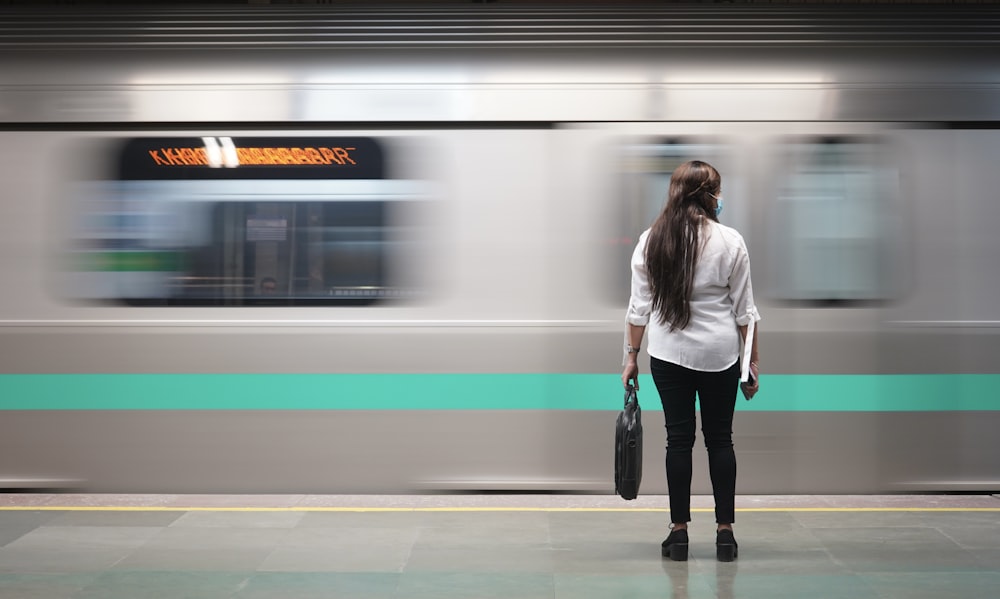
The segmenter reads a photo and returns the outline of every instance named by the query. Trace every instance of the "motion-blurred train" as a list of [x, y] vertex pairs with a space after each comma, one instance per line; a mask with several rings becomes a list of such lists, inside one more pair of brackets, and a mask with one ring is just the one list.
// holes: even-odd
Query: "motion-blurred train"
[[[1000, 11], [993, 5], [823, 6], [686, 5], [553, 8], [451, 3], [438, 8], [350, 9], [333, 6], [74, 7], [2, 8], [0, 82], [0, 488], [173, 493], [613, 492], [613, 425], [623, 397], [620, 376], [629, 255], [662, 205], [670, 173], [682, 160], [707, 159], [723, 173], [724, 221], [747, 239], [760, 312], [761, 392], [749, 403], [740, 398], [735, 422], [740, 494], [1000, 491], [1000, 235], [1000, 71], [994, 57], [1000, 38]], [[646, 415], [644, 494], [664, 494], [662, 415], [652, 380], [643, 377], [639, 398]], [[696, 463], [695, 493], [711, 492], [706, 468]]]

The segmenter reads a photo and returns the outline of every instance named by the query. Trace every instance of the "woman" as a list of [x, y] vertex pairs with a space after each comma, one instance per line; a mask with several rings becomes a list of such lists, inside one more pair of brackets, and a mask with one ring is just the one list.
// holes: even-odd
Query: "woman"
[[[732, 424], [740, 375], [739, 354], [741, 339], [745, 339], [748, 322], [760, 320], [753, 298], [748, 254], [744, 240], [737, 231], [717, 222], [722, 209], [721, 178], [715, 167], [697, 160], [680, 165], [671, 176], [666, 206], [651, 227], [641, 235], [632, 258], [631, 296], [627, 314], [626, 360], [622, 378], [623, 384], [638, 384], [637, 356], [647, 325], [649, 329], [650, 370], [661, 399], [667, 430], [666, 466], [672, 530], [662, 545], [662, 556], [681, 561], [687, 559], [693, 448], [696, 432], [695, 400], [698, 395], [714, 493], [717, 528], [717, 559], [731, 562], [739, 553], [733, 533], [736, 467], [732, 438]], [[748, 399], [757, 391], [757, 337], [754, 333], [751, 348], [751, 371], [756, 381], [743, 389]]]

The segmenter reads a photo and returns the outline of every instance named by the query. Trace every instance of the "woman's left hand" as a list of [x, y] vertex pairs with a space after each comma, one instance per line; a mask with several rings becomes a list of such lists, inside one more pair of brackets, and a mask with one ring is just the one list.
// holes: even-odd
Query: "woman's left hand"
[[635, 360], [631, 359], [625, 365], [622, 376], [623, 387], [627, 388], [631, 380], [636, 390], [639, 390], [638, 377], [639, 373], [638, 366]]

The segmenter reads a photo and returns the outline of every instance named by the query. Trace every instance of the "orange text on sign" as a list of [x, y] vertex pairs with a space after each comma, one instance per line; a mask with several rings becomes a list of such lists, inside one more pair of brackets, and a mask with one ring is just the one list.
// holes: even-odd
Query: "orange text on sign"
[[[351, 157], [350, 152], [357, 149], [353, 147], [307, 147], [303, 148], [273, 147], [235, 148], [240, 165], [252, 166], [291, 165], [357, 165], [356, 161]], [[206, 150], [202, 147], [183, 147], [179, 148], [161, 148], [157, 150], [149, 150], [149, 155], [157, 166], [210, 166]]]

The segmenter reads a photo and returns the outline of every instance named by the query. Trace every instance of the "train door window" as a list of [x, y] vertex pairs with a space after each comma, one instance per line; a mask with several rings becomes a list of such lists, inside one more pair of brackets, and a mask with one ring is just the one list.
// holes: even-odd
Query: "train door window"
[[77, 290], [87, 297], [122, 301], [132, 305], [223, 305], [227, 306], [324, 305], [361, 305], [414, 298], [422, 293], [420, 282], [404, 264], [420, 255], [427, 238], [414, 218], [414, 206], [431, 201], [420, 181], [386, 179], [383, 149], [378, 141], [368, 138], [182, 138], [133, 139], [124, 145], [118, 179], [92, 188], [83, 204], [75, 242]]
[[902, 215], [898, 205], [898, 175], [886, 162], [887, 148], [877, 140], [850, 138], [824, 138], [791, 141], [782, 145], [778, 162], [785, 176], [779, 176], [770, 226], [770, 290], [779, 299], [817, 304], [850, 305], [891, 299], [899, 293], [901, 271], [899, 247]]
[[[641, 233], [651, 226], [665, 205], [671, 176], [676, 167], [690, 160], [702, 160], [726, 172], [726, 159], [722, 144], [713, 140], [670, 138], [639, 141], [625, 145], [621, 150], [619, 168], [621, 176], [621, 196], [614, 198], [615, 229], [611, 235], [614, 259], [611, 263], [610, 288], [612, 292], [610, 300], [616, 304], [627, 303], [629, 297], [631, 272], [628, 267], [636, 244]], [[730, 182], [727, 178], [723, 185], [728, 188]]]

